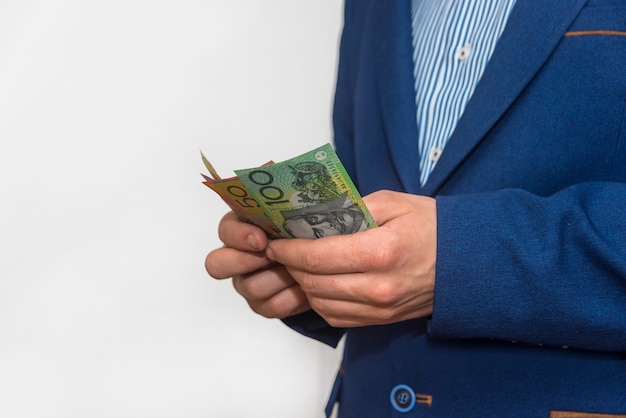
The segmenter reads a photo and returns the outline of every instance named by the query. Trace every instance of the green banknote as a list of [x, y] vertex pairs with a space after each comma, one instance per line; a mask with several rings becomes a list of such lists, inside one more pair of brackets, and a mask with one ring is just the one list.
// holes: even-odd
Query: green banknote
[[363, 203], [362, 199], [330, 144], [327, 144], [294, 158], [276, 164], [234, 171], [243, 185], [284, 237], [307, 238], [313, 239], [327, 236], [349, 234], [375, 227], [376, 223]]

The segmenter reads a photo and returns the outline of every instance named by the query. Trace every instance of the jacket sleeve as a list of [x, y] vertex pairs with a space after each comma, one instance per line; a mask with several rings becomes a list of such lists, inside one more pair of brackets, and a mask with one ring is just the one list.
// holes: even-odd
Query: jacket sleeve
[[434, 309], [429, 332], [433, 338], [490, 338], [603, 351], [626, 351], [626, 183], [597, 182], [574, 185], [548, 197], [539, 197], [524, 191], [511, 189], [486, 193], [437, 197], [438, 212], [437, 273]]
[[304, 335], [319, 341], [333, 347], [337, 346], [345, 331], [345, 329], [332, 327], [320, 316], [315, 312], [311, 310], [310, 311], [284, 319], [283, 322], [292, 329]]

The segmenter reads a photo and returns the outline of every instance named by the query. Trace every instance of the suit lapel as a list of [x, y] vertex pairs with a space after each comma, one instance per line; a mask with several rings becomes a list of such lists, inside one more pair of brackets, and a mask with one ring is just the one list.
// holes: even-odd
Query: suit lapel
[[375, 1], [371, 18], [378, 20], [376, 37], [380, 40], [376, 54], [376, 85], [386, 138], [396, 168], [406, 191], [433, 196], [455, 169], [480, 142], [530, 81], [547, 59], [587, 0], [518, 0], [486, 70], [435, 168], [422, 189], [419, 183], [419, 158], [413, 71], [410, 0]]
[[386, 141], [403, 186], [406, 191], [415, 193], [419, 191], [419, 165], [418, 134], [416, 124], [416, 109], [413, 70], [411, 20], [410, 0], [373, 1], [374, 6], [370, 18], [376, 20], [377, 24], [372, 26], [380, 30], [375, 35], [374, 42], [377, 48], [375, 52], [376, 89], [379, 101]]
[[518, 0], [491, 59], [441, 157], [420, 194], [433, 195], [455, 169], [480, 142], [530, 81], [547, 59], [587, 0]]

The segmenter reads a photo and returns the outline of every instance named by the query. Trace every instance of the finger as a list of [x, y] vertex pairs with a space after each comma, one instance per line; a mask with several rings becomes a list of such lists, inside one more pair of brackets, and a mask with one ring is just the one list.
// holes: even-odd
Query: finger
[[212, 251], [208, 254], [205, 260], [205, 267], [210, 276], [217, 279], [223, 279], [237, 275], [249, 273], [274, 263], [267, 258], [263, 252], [255, 252], [241, 251], [233, 248], [223, 247]]
[[264, 231], [258, 227], [249, 223], [245, 222], [238, 218], [236, 214], [231, 211], [224, 216], [220, 222], [218, 228], [218, 235], [220, 239], [226, 246], [246, 251], [263, 251], [266, 247], [268, 239]]
[[279, 265], [274, 265], [270, 267], [258, 270], [251, 274], [238, 275], [233, 277], [233, 285], [238, 293], [245, 298], [252, 301], [261, 301], [269, 299], [287, 288], [297, 284], [284, 267]]
[[421, 297], [425, 300], [429, 299], [428, 289], [415, 286], [415, 280], [406, 280], [399, 276], [391, 280], [383, 274], [367, 273], [359, 273], [335, 275], [317, 275], [291, 268], [288, 268], [289, 273], [307, 295], [316, 298], [349, 302], [362, 303], [372, 307], [380, 307], [399, 306], [416, 297]]
[[248, 304], [253, 311], [267, 318], [277, 318], [282, 319], [305, 312], [311, 309], [306, 297], [298, 285], [294, 283], [295, 284], [281, 291], [269, 299], [258, 301], [254, 301], [248, 300]]
[[390, 268], [399, 255], [392, 247], [394, 240], [389, 240], [386, 231], [381, 228], [373, 229], [349, 235], [327, 237], [314, 240], [298, 239], [284, 239], [274, 240], [269, 243], [266, 252], [268, 258], [290, 267], [317, 274], [336, 274], [383, 270]]
[[359, 302], [349, 302], [330, 299], [316, 298], [308, 296], [310, 306], [332, 326], [337, 327], [353, 327], [388, 324], [416, 318], [428, 316], [432, 313], [432, 302], [422, 298], [417, 298], [414, 300], [408, 300], [403, 304], [399, 306], [381, 307], [374, 307], [368, 304]]

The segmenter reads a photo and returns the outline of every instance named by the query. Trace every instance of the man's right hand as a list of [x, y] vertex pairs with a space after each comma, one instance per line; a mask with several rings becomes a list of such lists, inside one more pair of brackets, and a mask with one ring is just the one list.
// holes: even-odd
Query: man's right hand
[[242, 221], [231, 211], [221, 219], [218, 230], [219, 237], [224, 246], [209, 253], [206, 258], [205, 264], [207, 271], [213, 278], [222, 279], [232, 277], [234, 287], [239, 294], [244, 297], [253, 311], [265, 317], [272, 318], [284, 318], [310, 310], [309, 304], [300, 287], [282, 265], [273, 262], [264, 255], [268, 242], [268, 238], [260, 228]]

